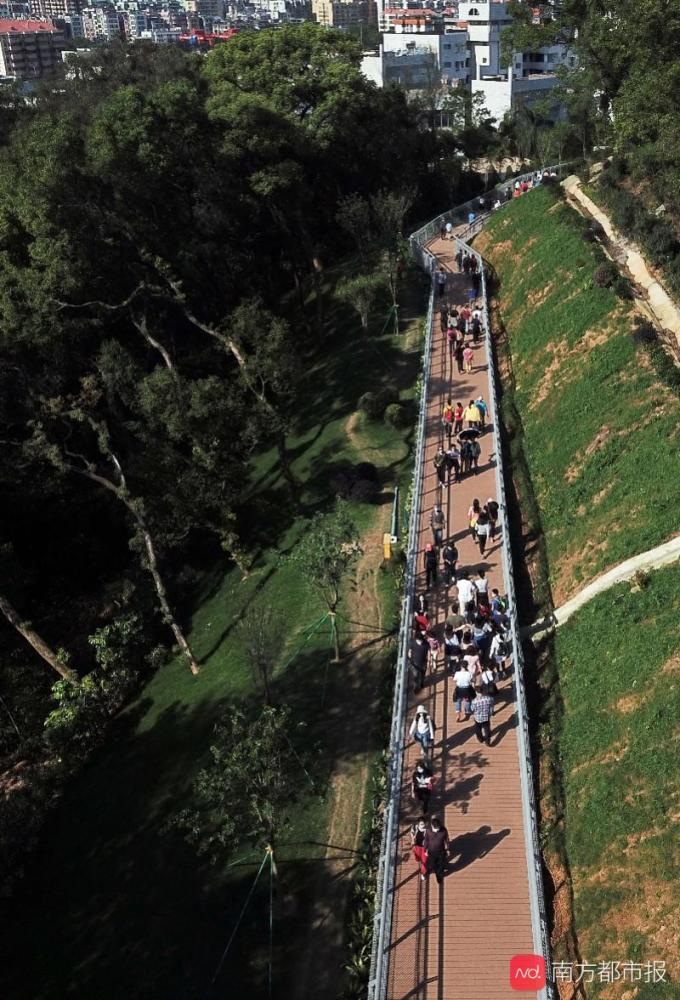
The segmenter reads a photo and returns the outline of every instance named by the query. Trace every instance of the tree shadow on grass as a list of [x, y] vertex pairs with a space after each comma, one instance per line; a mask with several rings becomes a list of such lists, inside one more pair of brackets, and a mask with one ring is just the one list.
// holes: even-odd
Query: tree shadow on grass
[[[238, 702], [226, 696], [188, 706], [176, 702], [164, 709], [148, 728], [141, 728], [152, 702], [144, 698], [118, 719], [107, 745], [95, 754], [72, 782], [45, 827], [27, 876], [8, 908], [0, 976], [0, 995], [17, 1000], [60, 1000], [71, 995], [100, 1000], [146, 1000], [157, 997], [173, 1000], [223, 996], [227, 985], [231, 995], [266, 996], [267, 942], [262, 932], [268, 910], [268, 884], [257, 889], [215, 991], [209, 990], [210, 980], [256, 871], [251, 865], [212, 868], [176, 831], [160, 833], [169, 817], [189, 802], [192, 779], [205, 761], [215, 721]], [[345, 663], [328, 665], [325, 651], [318, 648], [302, 653], [274, 685], [275, 699], [290, 703], [297, 718], [309, 722], [301, 736], [310, 747], [318, 747], [318, 771], [330, 780], [334, 772], [357, 754], [379, 749], [381, 736], [371, 731], [369, 707], [375, 696], [375, 672], [354, 671], [349, 679]], [[313, 842], [325, 831], [325, 807], [318, 795], [309, 794], [310, 812], [301, 813], [289, 839], [307, 842], [282, 849], [279, 893], [298, 900], [292, 916], [277, 915], [275, 965], [276, 996], [288, 996], [287, 977], [304, 941], [316, 881]], [[351, 683], [355, 702], [365, 701], [367, 714], [346, 711], [347, 685]], [[247, 711], [257, 710], [255, 698], [240, 702]]]

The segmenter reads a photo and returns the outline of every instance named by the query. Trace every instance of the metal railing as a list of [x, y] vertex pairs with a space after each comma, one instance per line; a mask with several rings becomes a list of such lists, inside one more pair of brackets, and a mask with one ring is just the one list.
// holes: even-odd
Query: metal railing
[[391, 904], [395, 869], [399, 811], [404, 749], [404, 721], [407, 701], [408, 663], [407, 657], [416, 581], [420, 506], [421, 501], [429, 385], [428, 380], [432, 339], [435, 287], [433, 274], [431, 285], [426, 324], [426, 335], [423, 356], [423, 382], [417, 428], [415, 456], [415, 472], [413, 484], [406, 557], [405, 587], [402, 608], [390, 738], [387, 793], [378, 870], [368, 994], [369, 1000], [384, 998], [387, 984], [387, 952], [389, 947], [392, 915]]
[[[436, 256], [426, 246], [447, 222], [465, 222], [480, 199], [475, 199], [437, 217], [411, 235], [410, 244], [414, 258], [432, 277], [423, 360], [423, 385], [418, 422], [413, 498], [408, 537], [405, 590], [403, 601], [389, 749], [388, 787], [376, 889], [373, 937], [367, 1000], [384, 1000], [387, 988], [399, 811], [405, 743], [405, 715], [407, 703], [407, 654], [410, 635], [417, 566], [419, 520], [428, 397], [428, 380], [433, 334]], [[553, 982], [549, 932], [543, 883], [542, 860], [539, 839], [524, 672], [524, 661], [519, 632], [501, 445], [497, 384], [485, 273], [482, 256], [466, 242], [479, 232], [491, 213], [487, 212], [474, 218], [455, 238], [456, 248], [476, 257], [481, 278], [480, 291], [488, 360], [489, 399], [496, 457], [496, 497], [499, 507], [503, 576], [509, 611], [516, 701], [518, 750], [524, 834], [527, 862], [533, 944], [535, 952], [543, 956], [546, 963], [546, 987], [537, 993], [539, 1000], [552, 1000], [555, 995]], [[561, 175], [570, 164], [560, 164], [546, 169]], [[535, 177], [533, 172], [511, 179], [510, 184]], [[502, 191], [508, 186], [507, 182], [493, 190]]]

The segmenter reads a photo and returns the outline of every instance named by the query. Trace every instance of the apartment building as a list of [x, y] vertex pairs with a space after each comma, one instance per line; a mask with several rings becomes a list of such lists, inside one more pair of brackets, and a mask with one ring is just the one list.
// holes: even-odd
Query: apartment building
[[329, 27], [344, 28], [354, 25], [377, 23], [377, 8], [375, 0], [312, 0], [311, 6], [313, 19], [319, 24]]
[[50, 75], [61, 63], [61, 53], [64, 47], [64, 34], [49, 22], [26, 19], [0, 19], [0, 76], [21, 79], [35, 79]]
[[383, 33], [379, 53], [363, 55], [362, 68], [365, 75], [379, 86], [400, 85], [412, 90], [442, 86], [455, 86], [468, 83], [469, 77], [468, 35], [465, 29], [456, 29], [445, 34], [419, 32]]

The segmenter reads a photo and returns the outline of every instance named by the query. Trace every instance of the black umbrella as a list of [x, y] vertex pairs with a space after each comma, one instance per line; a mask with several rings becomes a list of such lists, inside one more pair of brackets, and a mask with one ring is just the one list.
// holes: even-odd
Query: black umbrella
[[466, 440], [473, 439], [479, 437], [481, 433], [478, 429], [474, 428], [470, 428], [462, 431], [459, 435], [459, 439]]

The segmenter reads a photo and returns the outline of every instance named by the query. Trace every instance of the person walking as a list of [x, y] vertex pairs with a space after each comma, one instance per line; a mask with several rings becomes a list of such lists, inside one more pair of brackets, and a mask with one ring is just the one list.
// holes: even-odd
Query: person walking
[[445, 625], [451, 627], [454, 631], [459, 642], [459, 644], [466, 621], [465, 617], [460, 612], [460, 605], [458, 599], [451, 602], [451, 611], [445, 621]]
[[505, 664], [508, 654], [508, 646], [501, 632], [496, 632], [492, 638], [489, 653], [493, 668], [496, 672], [499, 678], [505, 678], [506, 675]]
[[446, 452], [446, 458], [448, 474], [448, 481], [450, 485], [452, 480], [457, 483], [460, 482], [460, 452], [455, 443], [450, 445]]
[[455, 341], [454, 351], [454, 355], [456, 362], [458, 374], [463, 374], [465, 369], [464, 368], [465, 361], [464, 354], [465, 349], [464, 340], [460, 339]]
[[444, 631], [444, 642], [445, 668], [448, 673], [453, 673], [457, 665], [460, 658], [460, 642], [451, 624], [445, 624]]
[[457, 564], [459, 555], [456, 547], [452, 540], [449, 540], [443, 548], [442, 553], [444, 576], [444, 582], [447, 587], [456, 583]]
[[453, 226], [451, 222], [452, 221], [448, 221], [445, 226], [446, 236], [449, 240], [453, 238]]
[[478, 464], [481, 454], [481, 447], [479, 441], [474, 439], [469, 442], [470, 447], [471, 469], [475, 475], [478, 471]]
[[[433, 817], [430, 824], [430, 829], [425, 832], [424, 845], [427, 857], [426, 868], [428, 873], [433, 872], [439, 885], [443, 882], [449, 849], [449, 836], [446, 827], [442, 825], [437, 817]], [[421, 880], [425, 881], [425, 876], [421, 874]]]
[[414, 693], [418, 693], [424, 685], [427, 667], [429, 648], [425, 636], [422, 632], [418, 632], [411, 641], [408, 654], [410, 669], [414, 684]]
[[438, 569], [438, 556], [437, 551], [431, 543], [428, 543], [425, 548], [424, 557], [424, 566], [426, 577], [426, 591], [429, 591], [432, 585], [437, 583]]
[[445, 452], [439, 447], [434, 457], [433, 462], [439, 484], [443, 487], [445, 484], [447, 470]]
[[412, 798], [420, 803], [423, 817], [428, 814], [430, 798], [434, 782], [432, 770], [426, 762], [419, 760], [414, 770], [412, 778]]
[[474, 400], [470, 400], [469, 404], [464, 411], [463, 417], [469, 428], [479, 430], [481, 421], [481, 414]]
[[433, 542], [436, 547], [441, 547], [443, 540], [443, 535], [446, 524], [446, 517], [440, 505], [435, 504], [430, 516], [430, 524], [433, 536]]
[[486, 427], [486, 421], [488, 413], [488, 407], [482, 396], [476, 397], [475, 404], [480, 414], [479, 429], [483, 432]]
[[409, 730], [409, 734], [412, 740], [420, 745], [423, 756], [427, 756], [432, 748], [434, 739], [434, 725], [431, 717], [423, 705], [417, 706], [415, 715]]
[[499, 506], [496, 500], [492, 498], [488, 498], [485, 506], [489, 516], [490, 532], [490, 537], [491, 541], [494, 541], [495, 537], [499, 514]]
[[474, 498], [468, 510], [467, 515], [468, 525], [470, 532], [472, 538], [476, 540], [476, 527], [481, 510], [480, 502], [478, 498]]
[[438, 293], [440, 297], [444, 295], [446, 291], [447, 275], [442, 267], [437, 273], [436, 278]]
[[478, 605], [489, 605], [489, 583], [484, 569], [480, 568], [474, 581], [477, 592]]
[[459, 245], [455, 255], [455, 260], [457, 267], [459, 273], [463, 270], [463, 253], [462, 249]]
[[427, 853], [424, 846], [424, 840], [427, 829], [427, 825], [424, 819], [420, 819], [417, 823], [414, 823], [411, 829], [411, 837], [413, 857], [417, 864], [421, 880], [425, 880], [426, 870]]
[[475, 529], [477, 541], [479, 545], [480, 554], [484, 555], [487, 542], [490, 530], [489, 517], [488, 513], [484, 507], [478, 514]]
[[[454, 432], [457, 436], [463, 429], [463, 417], [464, 409], [462, 404], [460, 401], [456, 403], [454, 410]], [[462, 351], [461, 353], [461, 363], [462, 361]], [[460, 369], [462, 372], [462, 367]]]
[[478, 343], [481, 335], [481, 321], [477, 318], [473, 317], [470, 324], [470, 328], [472, 336], [472, 340], [475, 345]]
[[469, 274], [470, 270], [470, 257], [466, 250], [463, 255], [462, 266], [463, 271], [465, 275]]
[[466, 474], [471, 471], [472, 461], [472, 454], [471, 443], [469, 439], [464, 439], [461, 444], [461, 466], [462, 474]]
[[472, 674], [469, 669], [465, 660], [460, 660], [457, 668], [453, 676], [454, 686], [454, 704], [456, 712], [456, 722], [461, 722], [469, 718], [471, 704], [474, 697], [474, 692], [472, 684]]
[[480, 743], [484, 743], [489, 747], [491, 744], [491, 718], [493, 714], [494, 704], [494, 699], [487, 684], [481, 688], [480, 694], [476, 695], [471, 704], [472, 713], [474, 716], [476, 737]]
[[450, 445], [453, 430], [454, 416], [454, 409], [451, 399], [449, 398], [444, 406], [442, 414], [442, 427], [448, 438], [448, 441]]
[[471, 346], [468, 345], [463, 348], [464, 373], [468, 374], [472, 372], [472, 363], [474, 356], [474, 352]]
[[477, 593], [475, 584], [469, 580], [467, 572], [463, 571], [459, 576], [457, 583], [459, 605], [467, 621], [473, 620], [476, 608], [476, 603]]
[[448, 313], [446, 305], [442, 304], [440, 308], [440, 324], [441, 332], [444, 333], [446, 332], [448, 321]]

